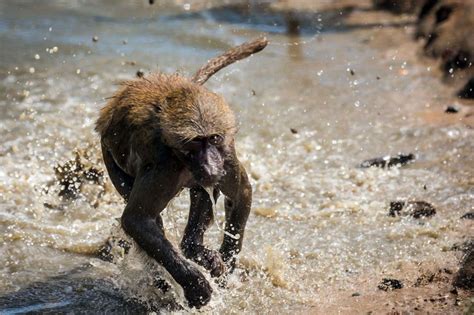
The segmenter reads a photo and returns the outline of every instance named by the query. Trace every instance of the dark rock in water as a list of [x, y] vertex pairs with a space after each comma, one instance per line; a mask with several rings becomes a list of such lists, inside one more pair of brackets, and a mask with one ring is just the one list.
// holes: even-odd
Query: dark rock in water
[[469, 99], [474, 99], [474, 77], [472, 77], [458, 93], [458, 95], [460, 98]]
[[474, 290], [474, 242], [471, 242], [469, 247], [467, 250], [463, 260], [461, 263], [461, 267], [458, 272], [454, 280], [454, 286], [460, 288], [470, 290]]
[[436, 209], [430, 204], [426, 202], [422, 201], [416, 201], [412, 202], [408, 202], [407, 207], [410, 211], [411, 215], [415, 218], [426, 217], [430, 217], [436, 214]]
[[407, 202], [403, 201], [390, 201], [389, 215], [394, 217], [397, 216], [412, 216], [413, 218], [430, 217], [436, 214], [436, 210], [430, 203], [423, 201], [411, 201]]
[[378, 286], [379, 289], [382, 290], [386, 291], [403, 288], [403, 284], [400, 280], [387, 278], [384, 278], [380, 284]]
[[377, 8], [388, 10], [394, 13], [400, 14], [403, 13], [414, 13], [418, 11], [423, 5], [424, 1], [418, 0], [373, 0], [373, 5]]
[[363, 161], [360, 165], [360, 167], [364, 168], [375, 167], [379, 167], [383, 168], [387, 167], [400, 166], [404, 165], [410, 162], [415, 159], [415, 155], [410, 153], [411, 154], [401, 154], [401, 153], [395, 156], [388, 156], [377, 158], [367, 160]]
[[153, 311], [159, 313], [163, 311], [167, 312], [176, 311], [183, 308], [171, 297], [163, 296], [163, 300], [143, 301], [137, 297], [132, 296], [124, 289], [117, 286], [111, 279], [98, 279], [96, 273], [92, 271], [90, 266], [83, 266], [40, 282], [32, 283], [28, 287], [0, 296], [0, 314], [146, 314]]
[[446, 107], [448, 108], [445, 109], [445, 113], [458, 113], [459, 111], [459, 109], [454, 106], [450, 106], [452, 105]]
[[138, 302], [127, 298], [110, 282], [99, 279], [74, 279], [74, 281], [61, 278], [45, 282], [35, 283], [24, 289], [0, 297], [0, 314], [53, 314], [80, 313], [85, 314], [100, 313], [121, 314], [125, 313], [138, 314], [146, 314], [148, 310], [146, 306]]
[[451, 250], [456, 251], [461, 251], [465, 253], [466, 253], [472, 248], [474, 248], [474, 239], [472, 240], [466, 241], [462, 243], [456, 243], [452, 246]]
[[114, 248], [119, 248], [122, 250], [122, 254], [124, 255], [128, 254], [131, 247], [131, 245], [128, 241], [114, 237], [112, 237], [107, 240], [107, 242], [99, 249], [98, 254], [98, 258], [105, 261], [109, 262], [113, 262], [115, 257], [114, 254]]
[[390, 204], [389, 215], [394, 217], [400, 215], [401, 211], [405, 205], [405, 202], [403, 201], [391, 201]]
[[144, 77], [145, 74], [144, 71], [140, 69], [141, 70], [137, 70], [136, 75], [136, 76], [140, 78]]
[[474, 220], [474, 212], [470, 212], [466, 213], [462, 216], [461, 215], [461, 219], [465, 219]]
[[293, 134], [297, 134], [298, 132], [298, 130], [294, 128], [290, 128], [291, 133]]
[[156, 277], [153, 282], [153, 284], [156, 288], [160, 289], [163, 293], [167, 293], [171, 288], [171, 285], [165, 280], [159, 277]]

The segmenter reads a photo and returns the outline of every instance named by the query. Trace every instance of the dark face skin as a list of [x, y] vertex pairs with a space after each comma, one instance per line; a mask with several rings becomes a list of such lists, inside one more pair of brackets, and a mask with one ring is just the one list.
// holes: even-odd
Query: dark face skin
[[207, 187], [214, 186], [226, 173], [224, 169], [224, 159], [225, 149], [223, 146], [223, 137], [219, 135], [212, 135], [208, 137], [198, 137], [184, 144], [183, 148], [181, 152], [184, 157], [184, 163], [193, 176], [196, 182], [203, 187]]

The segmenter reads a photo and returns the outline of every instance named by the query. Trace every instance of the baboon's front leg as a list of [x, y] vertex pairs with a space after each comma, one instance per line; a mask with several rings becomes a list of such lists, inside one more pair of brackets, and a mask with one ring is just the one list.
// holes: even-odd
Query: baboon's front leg
[[182, 286], [186, 298], [191, 306], [199, 307], [206, 304], [211, 298], [212, 289], [204, 276], [197, 268], [193, 266], [183, 257], [179, 253], [167, 239], [165, 235], [161, 218], [160, 213], [179, 190], [178, 181], [179, 176], [175, 174], [168, 168], [160, 170], [150, 170], [137, 176], [128, 203], [122, 216], [122, 225], [126, 233], [130, 235], [145, 252], [163, 266], [168, 271], [178, 284]]
[[226, 219], [224, 239], [220, 249], [223, 258], [231, 270], [235, 267], [235, 256], [241, 251], [245, 228], [250, 211], [252, 199], [252, 190], [245, 170], [236, 157], [233, 163], [226, 168], [227, 174], [221, 186], [222, 191], [226, 197], [225, 202], [225, 215]]
[[204, 233], [213, 221], [213, 205], [209, 195], [200, 185], [190, 189], [190, 195], [191, 203], [188, 221], [181, 244], [182, 251], [187, 258], [191, 259], [211, 272], [211, 276], [216, 277], [220, 276], [225, 270], [225, 265], [218, 251], [207, 249], [203, 243]]

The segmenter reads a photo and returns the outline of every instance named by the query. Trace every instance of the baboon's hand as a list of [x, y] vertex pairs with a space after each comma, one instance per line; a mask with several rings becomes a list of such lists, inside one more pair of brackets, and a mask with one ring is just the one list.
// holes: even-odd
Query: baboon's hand
[[197, 256], [203, 260], [199, 263], [205, 268], [210, 271], [211, 276], [214, 277], [218, 277], [222, 275], [226, 270], [226, 266], [219, 252], [214, 250], [206, 249], [208, 248], [203, 248], [202, 252]]
[[199, 308], [205, 305], [210, 301], [212, 292], [213, 291], [210, 285], [203, 275], [196, 269], [192, 267], [189, 277], [190, 280], [187, 285], [183, 285], [184, 294], [187, 300], [190, 307], [194, 307]]
[[226, 267], [226, 271], [228, 274], [233, 273], [234, 270], [236, 266], [237, 259], [233, 251], [229, 251], [221, 249], [220, 252], [221, 257], [222, 257]]
[[220, 253], [218, 251], [212, 250], [201, 245], [195, 247], [193, 253], [188, 253], [190, 252], [185, 253], [187, 257], [203, 267], [210, 272], [212, 277], [218, 277], [222, 275], [226, 270], [226, 266], [222, 258]]

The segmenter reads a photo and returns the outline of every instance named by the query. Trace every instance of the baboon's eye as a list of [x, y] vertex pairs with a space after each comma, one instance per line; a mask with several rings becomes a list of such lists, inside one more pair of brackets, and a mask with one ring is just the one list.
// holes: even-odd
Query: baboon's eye
[[453, 8], [446, 6], [442, 6], [437, 10], [436, 15], [436, 22], [439, 23], [440, 23], [448, 19], [453, 10]]
[[219, 135], [215, 134], [217, 135], [211, 135], [209, 138], [209, 143], [215, 146], [220, 145], [223, 141], [223, 137]]

